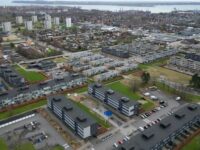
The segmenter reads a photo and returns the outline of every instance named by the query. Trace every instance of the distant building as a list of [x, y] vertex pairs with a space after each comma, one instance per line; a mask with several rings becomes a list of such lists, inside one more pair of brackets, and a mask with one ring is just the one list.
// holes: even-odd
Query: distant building
[[96, 98], [102, 102], [108, 105], [117, 110], [121, 113], [127, 116], [132, 116], [138, 114], [139, 108], [139, 103], [124, 96], [108, 88], [104, 87], [100, 84], [96, 83], [89, 85], [88, 89], [88, 93], [92, 96]]
[[21, 16], [17, 16], [16, 19], [16, 23], [18, 24], [22, 24], [23, 22], [23, 17]]
[[82, 138], [84, 139], [89, 137], [91, 136], [95, 136], [97, 133], [97, 129], [98, 125], [94, 119], [89, 116], [79, 108], [72, 102], [65, 97], [65, 96], [58, 95], [56, 96], [52, 96], [48, 98], [48, 107], [58, 118], [62, 120], [64, 124], [71, 128], [74, 132], [74, 133], [78, 135]]
[[3, 28], [3, 31], [6, 32], [11, 32], [11, 22], [3, 22], [2, 24]]
[[54, 24], [58, 26], [60, 23], [60, 18], [59, 17], [55, 17], [54, 20]]
[[25, 28], [30, 31], [33, 30], [33, 25], [32, 21], [26, 21], [25, 24]]
[[71, 19], [72, 18], [66, 18], [66, 27], [68, 28], [72, 26]]
[[129, 52], [122, 49], [116, 49], [106, 48], [102, 48], [101, 52], [102, 51], [104, 53], [105, 53], [115, 56], [122, 58], [129, 58]]
[[51, 16], [47, 14], [45, 16], [45, 21], [50, 21], [51, 23]]
[[38, 19], [37, 16], [32, 16], [32, 22], [35, 23], [39, 20]]
[[154, 125], [140, 133], [136, 135], [131, 137], [132, 138], [128, 141], [124, 143], [115, 149], [119, 150], [157, 150], [170, 149], [174, 149], [177, 144], [177, 140], [183, 139], [189, 137], [190, 137], [191, 134], [200, 129], [200, 105], [196, 104], [187, 104], [176, 111], [171, 115], [165, 118], [158, 123]]
[[44, 28], [47, 29], [51, 29], [52, 27], [52, 25], [51, 21], [45, 20], [44, 23]]

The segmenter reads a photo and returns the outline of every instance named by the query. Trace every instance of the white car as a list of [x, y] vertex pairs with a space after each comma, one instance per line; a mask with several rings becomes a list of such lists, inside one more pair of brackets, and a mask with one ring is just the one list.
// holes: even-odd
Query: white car
[[176, 101], [180, 101], [181, 99], [181, 97], [176, 97]]
[[158, 98], [155, 96], [153, 95], [149, 97], [153, 100], [157, 100]]
[[130, 137], [126, 136], [125, 138], [128, 140], [130, 140]]
[[138, 130], [142, 132], [143, 130], [144, 132], [144, 128], [143, 127], [139, 127]]
[[151, 94], [147, 92], [142, 95], [146, 96], [149, 96]]
[[113, 145], [116, 149], [118, 146], [115, 142]]

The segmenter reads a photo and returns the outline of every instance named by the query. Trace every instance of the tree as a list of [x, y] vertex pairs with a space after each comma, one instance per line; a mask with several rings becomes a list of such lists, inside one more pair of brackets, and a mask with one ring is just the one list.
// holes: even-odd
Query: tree
[[131, 86], [131, 90], [134, 92], [137, 92], [139, 89], [140, 83], [137, 81], [131, 81], [130, 86]]
[[190, 81], [190, 85], [195, 88], [200, 88], [200, 76], [198, 74], [194, 74], [192, 77], [192, 79]]
[[141, 74], [141, 79], [143, 83], [147, 84], [150, 80], [150, 74], [147, 72], [143, 72], [142, 76]]
[[15, 44], [14, 43], [10, 43], [10, 47], [13, 48], [15, 47]]

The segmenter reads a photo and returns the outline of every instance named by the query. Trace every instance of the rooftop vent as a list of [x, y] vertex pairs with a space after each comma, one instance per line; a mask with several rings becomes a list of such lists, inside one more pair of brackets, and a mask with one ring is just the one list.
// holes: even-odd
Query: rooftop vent
[[81, 115], [77, 117], [77, 120], [80, 122], [85, 122], [87, 119], [85, 116]]
[[114, 94], [114, 91], [110, 89], [106, 91], [108, 92], [107, 93], [111, 95], [112, 94]]
[[125, 97], [121, 97], [121, 101], [125, 103], [129, 102], [129, 98]]
[[67, 105], [62, 108], [66, 111], [70, 111], [74, 109], [73, 108], [72, 106], [68, 104], [69, 105]]
[[102, 87], [102, 85], [98, 83], [97, 84], [96, 82], [95, 87], [98, 88]]
[[167, 128], [172, 124], [168, 121], [163, 120], [160, 122], [160, 126], [165, 129], [166, 128]]
[[60, 102], [62, 100], [59, 98], [53, 98], [53, 101], [56, 102]]
[[179, 119], [183, 119], [181, 118], [185, 117], [185, 113], [183, 112], [177, 112], [176, 114], [175, 112], [175, 117]]
[[150, 132], [144, 132], [146, 133], [143, 132], [142, 136], [146, 139], [148, 140], [152, 138], [154, 135], [154, 133], [149, 131]]
[[189, 110], [193, 111], [197, 109], [197, 105], [196, 105], [192, 104], [194, 105], [189, 105], [188, 108]]

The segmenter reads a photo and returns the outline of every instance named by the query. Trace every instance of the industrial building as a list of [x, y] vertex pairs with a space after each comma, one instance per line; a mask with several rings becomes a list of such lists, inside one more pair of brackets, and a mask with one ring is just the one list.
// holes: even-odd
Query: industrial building
[[78, 135], [82, 138], [85, 139], [91, 136], [95, 136], [97, 133], [97, 129], [98, 125], [94, 119], [93, 119], [84, 112], [79, 108], [71, 101], [66, 98], [67, 97], [60, 95], [56, 95], [58, 96], [52, 96], [48, 98], [48, 107], [58, 118], [62, 120], [64, 124], [68, 126]]
[[11, 24], [11, 22], [4, 22], [2, 23], [3, 31], [6, 32], [11, 32], [11, 27], [12, 29]]
[[108, 88], [104, 87], [100, 84], [96, 83], [89, 85], [88, 89], [88, 93], [92, 96], [103, 102], [108, 105], [117, 110], [121, 113], [127, 116], [132, 116], [138, 114], [139, 108], [139, 103], [134, 100], [130, 100], [130, 99]]
[[122, 150], [161, 150], [165, 148], [168, 149], [173, 149], [173, 146], [175, 146], [175, 141], [181, 137], [185, 137], [193, 131], [193, 132], [199, 129], [200, 129], [200, 106], [197, 104], [186, 104], [186, 105], [182, 107], [171, 115], [167, 117], [160, 121], [160, 123], [156, 124], [140, 133], [135, 136], [132, 137], [129, 141], [125, 142], [117, 148], [115, 149]]

